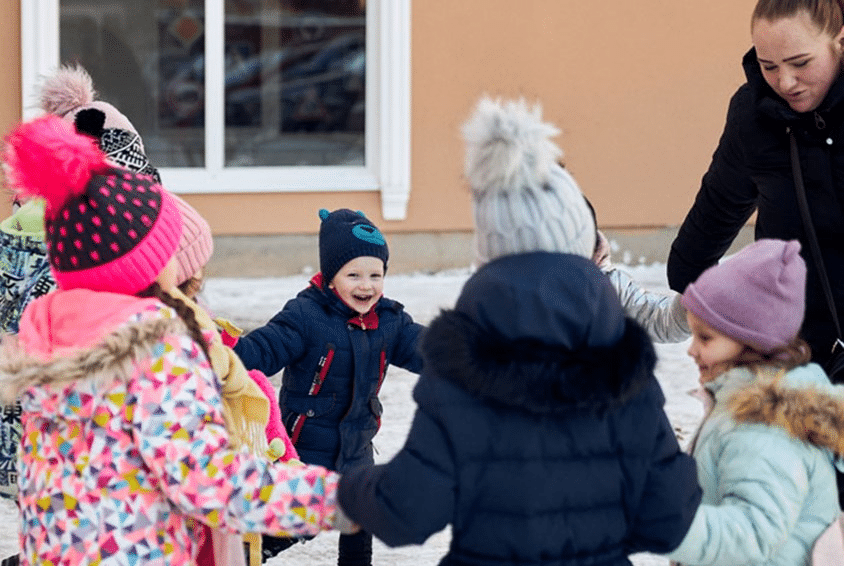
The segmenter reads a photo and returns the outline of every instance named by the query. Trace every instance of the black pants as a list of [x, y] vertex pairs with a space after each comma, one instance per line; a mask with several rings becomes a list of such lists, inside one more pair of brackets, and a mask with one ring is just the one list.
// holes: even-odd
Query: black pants
[[[364, 531], [354, 535], [340, 535], [339, 541], [338, 566], [371, 566], [372, 552], [372, 535]], [[304, 542], [312, 537], [304, 539], [282, 538], [266, 535], [262, 536], [262, 548], [263, 552], [262, 563], [299, 542]]]
[[364, 530], [354, 535], [340, 535], [339, 540], [338, 566], [371, 566], [372, 558], [372, 535]]

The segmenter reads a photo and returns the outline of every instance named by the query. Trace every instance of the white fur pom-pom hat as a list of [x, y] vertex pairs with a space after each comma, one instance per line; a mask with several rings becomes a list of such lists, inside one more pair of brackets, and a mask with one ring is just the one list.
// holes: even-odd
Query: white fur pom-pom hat
[[465, 174], [472, 190], [475, 221], [475, 251], [477, 263], [484, 264], [500, 256], [535, 251], [563, 252], [591, 258], [596, 244], [596, 229], [593, 216], [575, 180], [559, 163], [563, 151], [550, 139], [560, 133], [552, 124], [542, 121], [540, 104], [530, 107], [523, 99], [504, 101], [482, 97], [462, 129], [465, 145]]

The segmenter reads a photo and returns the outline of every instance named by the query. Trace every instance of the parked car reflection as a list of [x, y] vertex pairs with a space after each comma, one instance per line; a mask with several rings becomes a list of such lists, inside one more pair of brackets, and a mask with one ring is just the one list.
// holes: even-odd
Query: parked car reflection
[[[262, 126], [262, 104], [279, 104], [279, 129], [283, 132], [308, 131], [362, 131], [365, 102], [365, 34], [361, 30], [341, 34], [325, 41], [286, 45], [278, 49], [243, 58], [227, 57], [225, 73], [225, 126]], [[204, 55], [199, 55], [180, 66], [165, 83], [159, 114], [160, 120], [170, 126], [201, 127], [204, 121]]]

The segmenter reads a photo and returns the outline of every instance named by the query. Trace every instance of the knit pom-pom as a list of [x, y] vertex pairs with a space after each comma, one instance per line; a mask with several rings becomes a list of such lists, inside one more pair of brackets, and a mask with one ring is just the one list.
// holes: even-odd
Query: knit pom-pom
[[483, 96], [462, 129], [466, 149], [465, 162], [465, 173], [472, 188], [476, 193], [497, 192], [513, 192], [528, 188], [539, 189], [547, 184], [551, 171], [562, 155], [562, 151], [550, 138], [559, 134], [559, 130], [551, 124], [542, 121], [542, 109], [538, 103], [531, 107], [522, 99], [504, 102]]
[[45, 115], [20, 125], [6, 137], [5, 160], [7, 178], [10, 185], [24, 195], [43, 197], [46, 202], [46, 213], [49, 217], [64, 204], [69, 197], [83, 193], [93, 173], [105, 170], [108, 166], [105, 155], [96, 147], [96, 140], [75, 132], [72, 125], [53, 115]]
[[85, 69], [80, 66], [61, 66], [54, 76], [46, 79], [42, 87], [40, 95], [40, 107], [48, 113], [62, 117], [78, 107], [91, 104], [96, 94], [93, 85], [92, 78]]

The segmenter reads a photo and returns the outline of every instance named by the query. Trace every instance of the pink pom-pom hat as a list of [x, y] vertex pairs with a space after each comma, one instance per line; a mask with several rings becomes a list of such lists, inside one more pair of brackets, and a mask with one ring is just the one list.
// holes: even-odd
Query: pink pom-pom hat
[[82, 288], [128, 294], [135, 294], [147, 288], [158, 276], [175, 252], [181, 233], [181, 216], [173, 196], [151, 177], [112, 166], [90, 138], [74, 131], [73, 126], [53, 115], [47, 115], [19, 125], [6, 139], [6, 163], [9, 182], [20, 193], [44, 198], [46, 202], [45, 227], [48, 256], [56, 282], [61, 289]]

